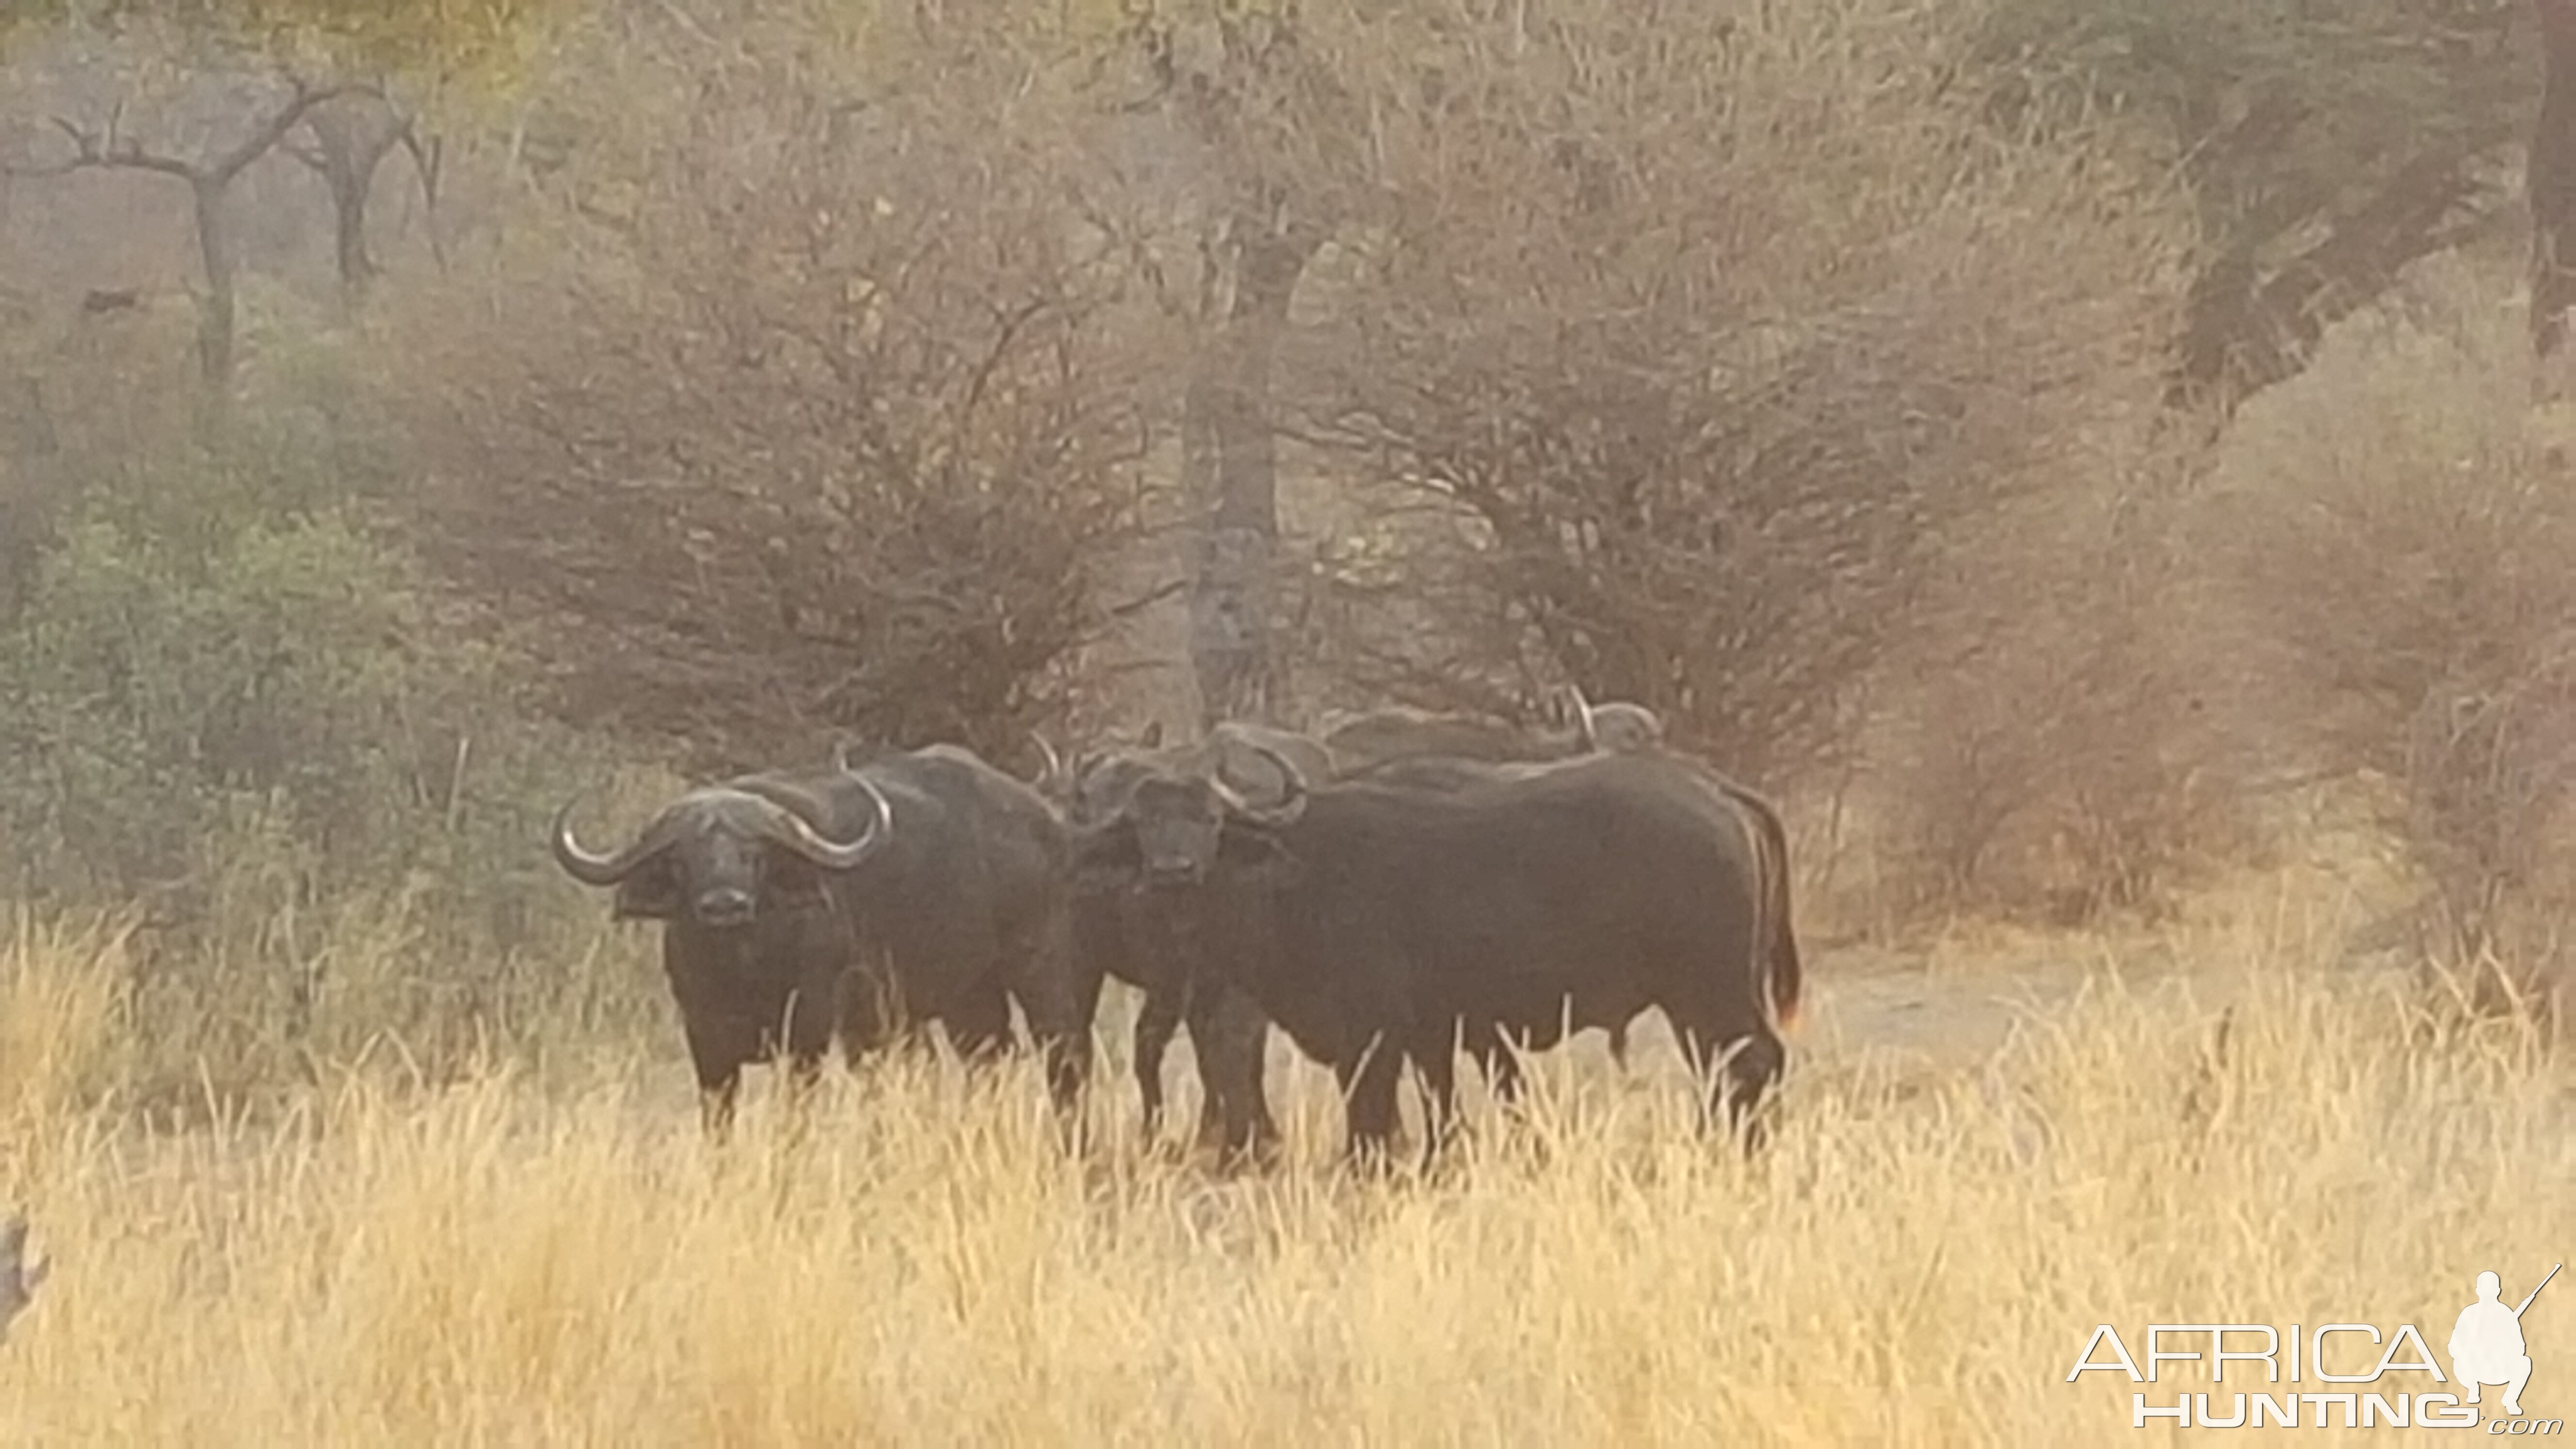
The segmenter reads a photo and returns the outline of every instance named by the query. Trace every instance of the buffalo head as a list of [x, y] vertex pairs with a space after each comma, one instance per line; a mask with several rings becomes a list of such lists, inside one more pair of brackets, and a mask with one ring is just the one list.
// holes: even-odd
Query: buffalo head
[[1265, 743], [1246, 742], [1249, 749], [1266, 758], [1282, 783], [1277, 800], [1255, 803], [1226, 781], [1218, 755], [1205, 755], [1195, 769], [1131, 757], [1114, 757], [1082, 778], [1077, 787], [1082, 812], [1077, 850], [1078, 872], [1089, 886], [1136, 885], [1166, 887], [1202, 884], [1222, 859], [1249, 856], [1267, 860], [1277, 853], [1269, 834], [1295, 821], [1306, 808], [1308, 788], [1304, 770]]
[[568, 823], [574, 800], [559, 808], [552, 826], [552, 851], [563, 870], [587, 885], [616, 887], [616, 913], [621, 917], [687, 920], [711, 929], [747, 925], [761, 910], [820, 904], [827, 873], [850, 872], [888, 844], [893, 827], [892, 808], [873, 782], [844, 766], [834, 784], [855, 787], [868, 802], [869, 822], [855, 838], [843, 843], [825, 837], [806, 818], [768, 795], [736, 783], [693, 790], [669, 805], [624, 848], [609, 854], [592, 853], [575, 840]]
[[1626, 753], [1658, 748], [1663, 741], [1664, 725], [1654, 710], [1634, 703], [1616, 701], [1595, 705], [1588, 701], [1579, 685], [1568, 685], [1563, 700], [1563, 718], [1584, 750], [1608, 753]]

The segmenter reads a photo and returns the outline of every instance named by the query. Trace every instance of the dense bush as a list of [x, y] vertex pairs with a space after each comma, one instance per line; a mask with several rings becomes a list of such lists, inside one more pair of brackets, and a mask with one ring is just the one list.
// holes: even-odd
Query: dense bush
[[508, 651], [446, 630], [412, 560], [364, 525], [327, 479], [299, 472], [265, 448], [174, 455], [90, 483], [42, 561], [27, 603], [0, 637], [0, 827], [10, 845], [0, 895], [60, 908], [141, 909], [144, 1004], [221, 1067], [257, 1075], [265, 1048], [351, 1047], [378, 1031], [457, 1038], [492, 1029], [530, 997], [561, 995], [566, 959], [586, 950], [597, 924], [542, 854], [543, 815], [576, 781], [601, 778], [610, 753], [540, 722], [521, 704]]
[[576, 167], [563, 184], [589, 215], [554, 265], [496, 283], [495, 306], [412, 318], [419, 423], [430, 474], [418, 515], [426, 554], [496, 617], [524, 625], [563, 718], [669, 740], [707, 771], [815, 757], [839, 730], [910, 746], [946, 738], [1019, 759], [1028, 729], [1061, 707], [1066, 661], [1100, 626], [1098, 577], [1131, 527], [1149, 398], [1135, 369], [1148, 359], [1120, 308], [1125, 262], [1070, 195], [1078, 137], [1021, 91], [1043, 80], [1003, 56], [948, 55], [862, 103], [842, 99], [860, 83], [753, 31], [741, 54], [711, 66], [696, 51], [643, 62], [602, 104], [630, 104], [648, 82], [688, 97], [675, 113], [621, 117], [623, 145], [644, 155], [630, 183]]
[[[317, 917], [474, 959], [440, 986], [588, 949], [536, 844], [544, 809], [635, 739], [698, 775], [821, 757], [831, 736], [958, 741], [1024, 765], [1027, 727], [1144, 708], [1091, 650], [1121, 598], [1170, 598], [1197, 560], [1197, 610], [1147, 649], [1218, 656], [1220, 599], [1267, 597], [1246, 561], [1282, 494], [1319, 566], [1278, 586], [1293, 692], [1309, 704], [1523, 707], [1566, 678], [1661, 709], [1676, 739], [1784, 795], [1849, 799], [1876, 856], [1874, 914], [1968, 905], [2072, 915], [2170, 886], [2248, 780], [2366, 768], [2402, 785], [2406, 831], [2481, 951], [2513, 898], [2544, 899], [2562, 775], [2553, 476], [2467, 388], [2354, 463], [2341, 414], [2414, 418], [2400, 367], [2345, 372], [2221, 436], [2221, 486], [2202, 489], [2214, 418], [2165, 406], [2277, 381], [2404, 259], [2450, 239], [2514, 88], [2501, 3], [2373, 3], [2338, 21], [2289, 5], [1856, 4], [1737, 13], [1669, 0], [1410, 10], [1363, 4], [892, 10], [718, 0], [595, 14], [556, 33], [507, 109], [423, 112], [444, 143], [442, 240], [345, 315], [281, 245], [245, 252], [241, 368], [225, 428], [192, 390], [185, 288], [56, 279], [45, 308], [0, 306], [0, 745], [9, 896], [128, 902], [239, 962], [283, 962], [288, 1017], [307, 1011]], [[190, 223], [151, 197], [121, 211], [0, 212], [0, 238], [76, 250], [101, 215]], [[2510, 342], [2433, 366], [2499, 386]], [[234, 197], [288, 241], [300, 214], [255, 186]], [[1185, 513], [1199, 545], [1163, 551], [1139, 520]]]
[[1415, 617], [1354, 610], [1343, 653], [1359, 684], [1424, 696], [1477, 690], [1548, 666], [1665, 711], [1684, 739], [1784, 783], [1852, 745], [1866, 687], [1916, 631], [1929, 588], [2014, 498], [2090, 485], [2142, 431], [2158, 392], [2159, 352], [2179, 313], [2183, 215], [2149, 186], [2112, 130], [2001, 138], [1951, 77], [1969, 43], [1944, 15], [1896, 6], [1736, 17], [1679, 6], [1564, 11], [1524, 41], [1509, 17], [1426, 36], [1443, 83], [1431, 98], [1386, 105], [1374, 146], [1388, 199], [1325, 269], [1336, 298], [1296, 359], [1304, 428], [1396, 531], [1397, 591]]
[[2528, 977], [2557, 969], [2566, 910], [2576, 895], [2576, 611], [2576, 489], [2525, 418], [2523, 340], [2513, 316], [2493, 306], [2488, 274], [2457, 264], [2431, 271], [2407, 299], [2414, 318], [2393, 307], [2356, 320], [2303, 376], [2245, 413], [2204, 521], [2211, 550], [2257, 636], [2248, 662], [2261, 678], [2255, 745], [2277, 761], [2326, 774], [2387, 781], [2395, 807], [2386, 823], [2434, 883], [2431, 946], [2449, 960], [2499, 962]]

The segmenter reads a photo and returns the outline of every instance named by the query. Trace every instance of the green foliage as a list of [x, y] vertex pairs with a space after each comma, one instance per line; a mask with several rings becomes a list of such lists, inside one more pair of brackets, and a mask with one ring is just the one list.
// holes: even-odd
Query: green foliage
[[150, 30], [197, 47], [258, 55], [284, 64], [325, 66], [355, 72], [397, 72], [445, 77], [506, 77], [516, 73], [545, 34], [577, 12], [570, 0], [438, 0], [434, 3], [385, 4], [380, 0], [113, 0], [86, 4], [55, 2], [32, 9], [26, 23], [76, 18], [114, 31]]
[[[310, 463], [342, 450], [301, 446], [247, 425], [221, 450], [171, 453], [145, 443], [132, 464], [95, 471], [41, 561], [30, 596], [0, 631], [0, 838], [8, 841], [0, 894], [48, 910], [136, 916], [145, 928], [132, 991], [149, 1050], [134, 1079], [149, 1098], [181, 1108], [298, 1078], [316, 1059], [350, 1061], [389, 1034], [423, 1071], [454, 1071], [497, 1044], [529, 1049], [636, 1032], [660, 1006], [653, 975], [627, 958], [644, 943], [609, 933], [600, 903], [561, 876], [543, 850], [545, 817], [567, 792], [611, 777], [609, 750], [539, 720], [518, 695], [526, 670], [506, 643], [475, 639], [404, 551], [388, 543], [340, 475]], [[641, 802], [614, 795], [598, 809], [632, 816]]]
[[489, 939], [525, 935], [533, 908], [561, 892], [540, 868], [538, 779], [560, 779], [549, 764], [588, 752], [528, 721], [511, 690], [503, 649], [463, 639], [438, 614], [411, 561], [373, 536], [325, 480], [252, 449], [135, 467], [94, 486], [42, 565], [29, 603], [0, 639], [0, 747], [14, 763], [0, 780], [0, 818], [15, 844], [16, 892], [58, 898], [148, 896], [183, 921], [203, 916], [212, 903], [225, 852], [251, 835], [290, 847], [266, 853], [294, 861], [295, 892], [314, 899], [425, 877], [446, 918]]

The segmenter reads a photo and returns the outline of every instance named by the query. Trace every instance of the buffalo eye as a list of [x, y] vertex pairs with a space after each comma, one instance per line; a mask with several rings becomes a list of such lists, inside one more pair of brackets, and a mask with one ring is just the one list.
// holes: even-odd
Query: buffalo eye
[[1282, 885], [1292, 882], [1302, 875], [1302, 867], [1291, 852], [1268, 830], [1232, 823], [1222, 832], [1219, 844], [1219, 863], [1227, 869], [1271, 885]]
[[760, 893], [769, 903], [782, 908], [815, 907], [824, 904], [828, 897], [828, 887], [821, 872], [811, 864], [779, 847], [764, 852]]
[[674, 919], [683, 914], [675, 875], [667, 858], [656, 858], [642, 863], [618, 884], [613, 901], [613, 916], [618, 919]]
[[1141, 853], [1133, 831], [1119, 822], [1076, 831], [1071, 856], [1073, 886], [1078, 892], [1094, 894], [1119, 890], [1132, 884], [1141, 867]]

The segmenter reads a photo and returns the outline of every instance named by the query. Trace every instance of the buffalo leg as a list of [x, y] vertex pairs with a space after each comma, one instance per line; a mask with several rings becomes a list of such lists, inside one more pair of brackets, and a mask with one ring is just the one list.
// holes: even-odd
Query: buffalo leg
[[1133, 1029], [1132, 1066], [1140, 1098], [1144, 1135], [1149, 1142], [1159, 1135], [1164, 1101], [1162, 1070], [1170, 1043], [1180, 1027], [1184, 1008], [1171, 992], [1149, 991], [1139, 1008]]
[[699, 1090], [702, 1125], [710, 1137], [721, 1139], [728, 1135], [736, 1109], [743, 1066], [757, 1054], [745, 1037], [753, 1035], [738, 1028], [735, 1023], [713, 1019], [704, 1014], [690, 1015], [683, 1011], [684, 1032]]
[[1425, 1089], [1425, 1129], [1422, 1162], [1427, 1171], [1450, 1141], [1457, 1119], [1455, 1080], [1456, 1042], [1448, 1032], [1422, 1034], [1416, 1039], [1410, 1052]]
[[1234, 1099], [1236, 1071], [1228, 1044], [1220, 989], [1191, 989], [1185, 1009], [1202, 1094], [1194, 1143], [1196, 1150], [1224, 1157], [1237, 1145], [1231, 1130], [1239, 1115]]
[[1264, 1163], [1276, 1155], [1280, 1134], [1266, 1104], [1265, 1076], [1268, 1021], [1248, 994], [1230, 986], [1201, 984], [1191, 995], [1189, 1024], [1203, 1088], [1200, 1145], [1216, 1147], [1229, 1166], [1248, 1159]]
[[[1073, 917], [1061, 901], [1047, 915], [1025, 950], [1018, 955], [1007, 993], [1019, 1001], [1032, 1037], [1044, 1057], [1050, 1096], [1061, 1120], [1076, 1123], [1082, 1091], [1090, 1071], [1091, 1035], [1097, 990], [1083, 990], [1089, 969], [1078, 965], [1073, 947]], [[1008, 1039], [1008, 1007], [1002, 1005], [1002, 1037]]]
[[810, 1039], [792, 1046], [785, 1059], [786, 1106], [784, 1140], [792, 1150], [805, 1140], [825, 1057], [830, 1047], [830, 1039], [827, 1033], [819, 1039]]
[[790, 1054], [787, 1065], [788, 1078], [792, 1089], [800, 1101], [811, 1092], [819, 1081], [826, 1048], [822, 1043], [798, 1048]]
[[1008, 998], [999, 990], [974, 993], [947, 1014], [945, 1024], [952, 1044], [961, 1059], [971, 1067], [987, 1066], [1007, 1053], [1012, 1043]]
[[707, 1072], [700, 1071], [700, 1112], [703, 1129], [708, 1136], [720, 1141], [728, 1137], [735, 1114], [741, 1073], [738, 1064], [719, 1072], [711, 1081]]
[[779, 1026], [784, 1043], [791, 1100], [801, 1108], [810, 1098], [838, 1024], [839, 985], [829, 978], [814, 977], [802, 987], [790, 993]]
[[907, 1030], [900, 997], [888, 968], [881, 959], [861, 962], [840, 975], [834, 985], [834, 1015], [843, 1063], [854, 1071], [866, 1057], [894, 1046]]
[[1518, 1054], [1513, 1043], [1498, 1025], [1488, 1033], [1481, 1034], [1474, 1046], [1480, 1066], [1488, 1080], [1490, 1091], [1497, 1102], [1506, 1106], [1516, 1105], [1521, 1097], [1523, 1080]]
[[1767, 1135], [1757, 1109], [1784, 1066], [1785, 1047], [1767, 1025], [1757, 1024], [1750, 1033], [1725, 1033], [1693, 1023], [1682, 1023], [1680, 1033], [1685, 1055], [1705, 1086], [1703, 1125], [1715, 1126], [1723, 1099], [1725, 1120], [1731, 1134], [1740, 1135], [1748, 1155], [1759, 1151]]
[[1392, 1142], [1397, 1128], [1397, 1092], [1405, 1052], [1394, 1042], [1380, 1037], [1355, 1057], [1336, 1064], [1335, 1070], [1346, 1099], [1346, 1156], [1362, 1168], [1381, 1171], [1390, 1163]]

